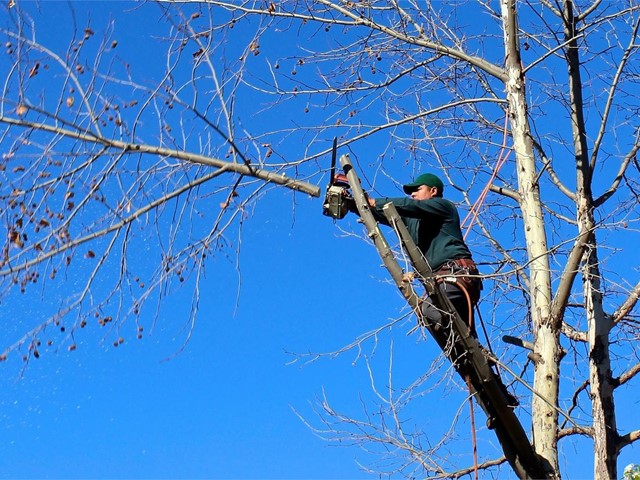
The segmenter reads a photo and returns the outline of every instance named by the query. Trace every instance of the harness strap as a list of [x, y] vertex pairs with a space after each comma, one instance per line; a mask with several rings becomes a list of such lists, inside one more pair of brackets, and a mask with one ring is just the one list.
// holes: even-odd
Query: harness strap
[[438, 282], [445, 282], [454, 284], [463, 290], [470, 299], [472, 304], [475, 305], [479, 299], [482, 288], [482, 284], [479, 278], [474, 276], [478, 276], [478, 270], [474, 261], [469, 258], [462, 258], [450, 260], [444, 263], [435, 273]]

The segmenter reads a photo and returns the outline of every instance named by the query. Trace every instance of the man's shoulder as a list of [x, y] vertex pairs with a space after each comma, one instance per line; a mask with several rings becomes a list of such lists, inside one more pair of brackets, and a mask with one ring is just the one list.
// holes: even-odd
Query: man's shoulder
[[427, 201], [431, 201], [445, 204], [454, 205], [454, 203], [446, 198], [442, 197], [435, 197], [435, 196], [431, 198]]
[[451, 210], [457, 210], [457, 208], [455, 204], [449, 200], [445, 198], [441, 197], [433, 197], [427, 200], [422, 200], [425, 202], [429, 202], [430, 205], [437, 206], [441, 208], [445, 208]]

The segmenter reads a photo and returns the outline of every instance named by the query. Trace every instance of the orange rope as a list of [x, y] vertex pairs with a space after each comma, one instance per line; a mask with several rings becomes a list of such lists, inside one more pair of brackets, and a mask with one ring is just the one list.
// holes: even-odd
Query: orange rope
[[477, 217], [488, 192], [493, 181], [496, 177], [500, 169], [504, 164], [512, 152], [510, 151], [504, 154], [507, 147], [507, 135], [508, 111], [505, 117], [505, 124], [503, 129], [504, 133], [503, 137], [503, 141], [496, 165], [487, 184], [463, 221], [461, 226], [464, 226], [467, 221], [471, 217], [469, 225], [466, 227], [466, 231], [463, 238], [465, 239], [470, 231]]

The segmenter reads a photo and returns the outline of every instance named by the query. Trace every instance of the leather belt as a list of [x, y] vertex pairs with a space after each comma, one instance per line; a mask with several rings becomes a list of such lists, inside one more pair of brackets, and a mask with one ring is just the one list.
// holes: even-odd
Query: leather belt
[[461, 258], [447, 261], [442, 267], [447, 268], [458, 268], [470, 270], [477, 270], [477, 267], [473, 260], [469, 258]]

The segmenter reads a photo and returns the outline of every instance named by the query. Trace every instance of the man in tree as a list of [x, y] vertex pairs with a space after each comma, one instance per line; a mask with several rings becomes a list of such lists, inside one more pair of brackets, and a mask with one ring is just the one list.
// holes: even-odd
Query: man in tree
[[[477, 267], [473, 261], [471, 253], [462, 236], [459, 215], [456, 206], [450, 201], [443, 198], [444, 184], [436, 175], [429, 173], [418, 175], [414, 181], [403, 186], [403, 190], [409, 197], [391, 198], [393, 197], [367, 198], [368, 204], [376, 220], [382, 224], [390, 225], [383, 211], [383, 206], [389, 203], [394, 205], [413, 240], [420, 250], [439, 281], [443, 281], [445, 293], [461, 318], [469, 328], [469, 333], [475, 337], [476, 333], [473, 318], [473, 308], [478, 301], [482, 285]], [[428, 296], [423, 302], [421, 308], [429, 327], [436, 329], [450, 329], [450, 320], [447, 313], [436, 307]], [[513, 408], [519, 405], [518, 401], [506, 388], [499, 375], [494, 372], [500, 388], [509, 406]], [[488, 422], [490, 429], [494, 419], [490, 418]], [[349, 209], [357, 213], [354, 205]]]
[[[389, 225], [381, 207], [388, 203], [392, 203], [399, 213], [413, 240], [421, 251], [435, 274], [444, 281], [444, 288], [447, 296], [456, 309], [461, 318], [469, 327], [471, 334], [476, 335], [473, 320], [473, 307], [478, 300], [482, 286], [478, 271], [469, 249], [465, 243], [461, 231], [459, 214], [455, 205], [443, 197], [444, 184], [435, 174], [425, 173], [418, 176], [414, 181], [403, 186], [403, 190], [409, 197], [392, 198], [388, 197], [368, 198], [368, 202], [376, 219], [381, 223]], [[443, 314], [427, 297], [422, 306], [422, 312], [432, 326], [445, 326], [449, 322], [443, 321]]]

